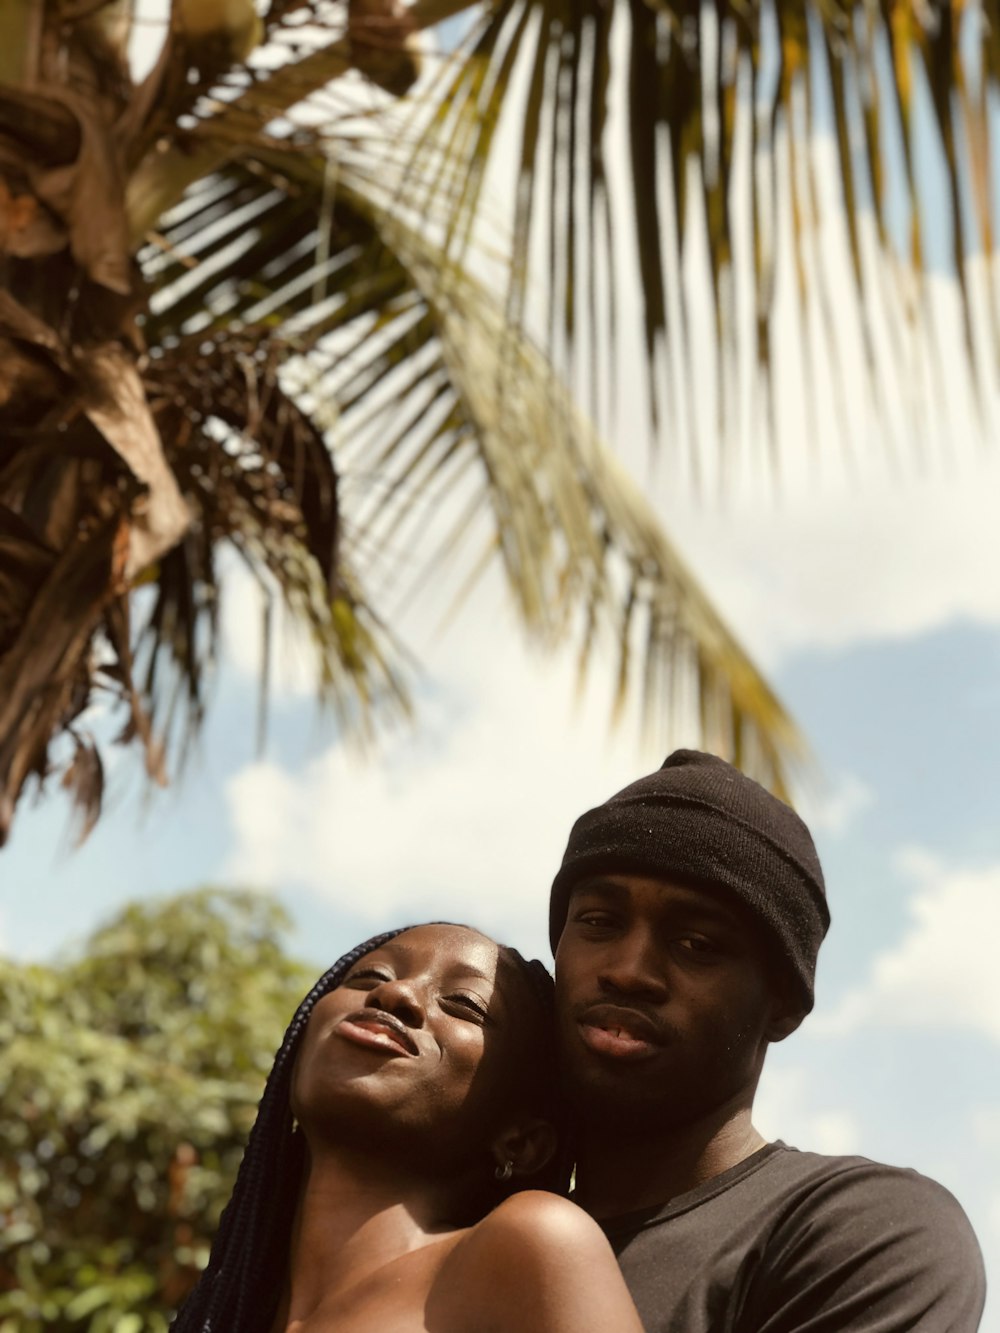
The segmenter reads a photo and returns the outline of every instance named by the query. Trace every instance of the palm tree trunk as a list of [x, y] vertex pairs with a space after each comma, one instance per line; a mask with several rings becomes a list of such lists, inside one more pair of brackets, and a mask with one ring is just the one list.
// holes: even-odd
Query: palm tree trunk
[[0, 85], [6, 84], [24, 87], [31, 87], [37, 75], [39, 51], [44, 13], [44, 0], [5, 0], [0, 12]]
[[[124, 159], [116, 130], [132, 89], [124, 54], [131, 0], [116, 0], [68, 24], [41, 0], [4, 0], [0, 10], [0, 58], [8, 81], [0, 84], [0, 129], [5, 143], [0, 166], [0, 647], [0, 844], [6, 835], [14, 806], [27, 776], [47, 772], [49, 739], [85, 706], [93, 667], [88, 647], [98, 624], [122, 597], [131, 579], [183, 537], [191, 518], [167, 463], [136, 367], [140, 342], [134, 319], [140, 304], [124, 220]], [[129, 678], [128, 643], [119, 655], [123, 681]]]

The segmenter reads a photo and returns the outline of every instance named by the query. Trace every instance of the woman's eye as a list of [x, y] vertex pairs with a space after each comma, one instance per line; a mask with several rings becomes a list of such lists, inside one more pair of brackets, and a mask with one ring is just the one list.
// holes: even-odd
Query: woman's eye
[[385, 971], [368, 968], [352, 972], [345, 980], [344, 984], [358, 988], [372, 988], [377, 985], [392, 979]]
[[457, 993], [445, 997], [445, 1003], [461, 1011], [463, 1015], [485, 1022], [488, 1017], [488, 1012], [484, 1004], [476, 998], [461, 993]]

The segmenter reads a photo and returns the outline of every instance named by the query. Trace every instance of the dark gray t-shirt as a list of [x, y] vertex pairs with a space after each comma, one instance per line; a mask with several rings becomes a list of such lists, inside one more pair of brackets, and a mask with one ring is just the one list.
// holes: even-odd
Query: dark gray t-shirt
[[859, 1157], [830, 1157], [796, 1150], [779, 1142], [768, 1145], [737, 1166], [661, 1207], [601, 1221], [616, 1253], [647, 1333], [914, 1333], [975, 1333], [986, 1293], [980, 1248], [962, 1208], [945, 1188], [915, 1172], [881, 1165]]

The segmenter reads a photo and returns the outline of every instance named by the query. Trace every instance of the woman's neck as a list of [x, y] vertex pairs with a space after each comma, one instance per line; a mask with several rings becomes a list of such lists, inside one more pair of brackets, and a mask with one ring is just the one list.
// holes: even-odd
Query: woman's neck
[[291, 1235], [286, 1289], [272, 1330], [282, 1332], [317, 1311], [322, 1303], [406, 1253], [416, 1250], [455, 1229], [448, 1221], [448, 1201], [425, 1179], [401, 1175], [397, 1161], [390, 1171], [374, 1158], [320, 1149], [306, 1154], [302, 1185]]

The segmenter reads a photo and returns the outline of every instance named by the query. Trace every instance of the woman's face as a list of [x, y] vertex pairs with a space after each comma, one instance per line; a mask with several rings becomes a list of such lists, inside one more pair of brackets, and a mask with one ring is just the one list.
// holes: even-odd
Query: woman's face
[[517, 1102], [518, 1068], [530, 1047], [533, 1027], [545, 1021], [525, 980], [491, 940], [463, 926], [429, 925], [408, 930], [356, 962], [341, 984], [318, 1001], [308, 1022], [293, 1074], [291, 1106], [312, 1145], [326, 1137], [343, 1146], [353, 1125], [362, 1133], [365, 1146], [384, 1151], [397, 1144], [411, 1151], [416, 1138], [423, 1152], [453, 1168], [480, 1157]]

